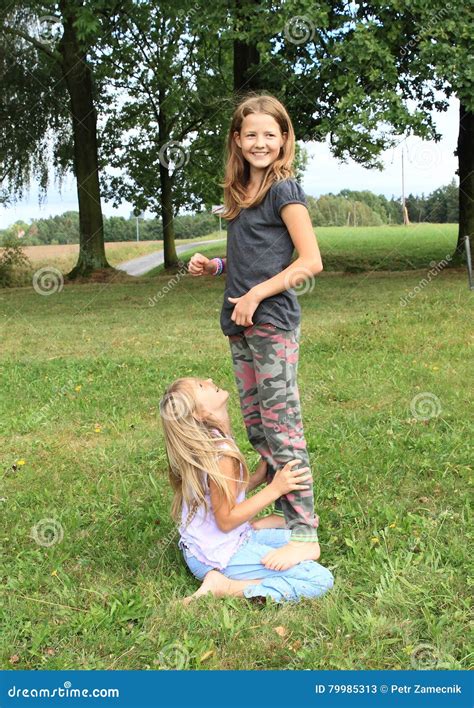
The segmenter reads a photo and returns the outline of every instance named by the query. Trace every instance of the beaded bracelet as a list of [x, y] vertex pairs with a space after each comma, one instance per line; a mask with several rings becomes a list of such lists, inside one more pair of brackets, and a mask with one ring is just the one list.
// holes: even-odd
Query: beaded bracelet
[[216, 272], [213, 275], [217, 276], [221, 274], [224, 270], [224, 264], [222, 259], [218, 257], [216, 257], [212, 259], [211, 260], [216, 262], [217, 266]]

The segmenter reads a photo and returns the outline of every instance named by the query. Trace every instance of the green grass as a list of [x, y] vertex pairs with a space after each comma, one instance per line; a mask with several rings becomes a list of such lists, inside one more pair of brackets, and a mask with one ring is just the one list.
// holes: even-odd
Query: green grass
[[[456, 245], [458, 228], [457, 224], [435, 224], [421, 223], [408, 226], [358, 227], [317, 227], [315, 231], [322, 256], [325, 271], [333, 272], [394, 271], [412, 269], [429, 268], [431, 263], [437, 263], [452, 256]], [[226, 243], [214, 247], [210, 245], [199, 248], [199, 252], [208, 256], [226, 256]], [[163, 266], [159, 266], [149, 274], [163, 273]], [[179, 255], [182, 260], [187, 261], [185, 253]], [[193, 253], [198, 249], [194, 248], [189, 253]]]
[[[229, 407], [235, 435], [251, 466], [258, 462], [243, 427], [227, 341], [218, 328], [224, 280], [160, 275], [129, 282], [69, 285], [54, 295], [40, 296], [32, 288], [10, 289], [0, 294], [2, 310], [1, 421], [2, 572], [0, 646], [1, 669], [156, 669], [183, 666], [192, 669], [355, 669], [468, 668], [472, 663], [468, 640], [470, 598], [468, 549], [473, 542], [468, 499], [470, 465], [472, 365], [467, 362], [473, 301], [462, 269], [445, 269], [403, 305], [399, 303], [426, 277], [426, 270], [343, 274], [322, 272], [311, 291], [301, 296], [302, 328], [299, 379], [305, 432], [316, 481], [316, 509], [320, 516], [321, 561], [335, 573], [335, 588], [326, 597], [296, 605], [257, 607], [236, 599], [206, 599], [185, 609], [177, 601], [199, 585], [185, 568], [176, 546], [177, 537], [169, 513], [171, 497], [166, 478], [166, 460], [157, 408], [162, 389], [174, 378], [188, 374], [212, 377], [231, 392]], [[54, 520], [60, 533], [54, 546], [40, 545], [32, 529], [45, 518]], [[436, 416], [423, 420], [409, 408], [418, 393], [434, 403]], [[418, 260], [420, 246], [411, 241], [385, 261]], [[430, 252], [448, 253], [433, 229]], [[154, 295], [168, 292], [151, 307]]]

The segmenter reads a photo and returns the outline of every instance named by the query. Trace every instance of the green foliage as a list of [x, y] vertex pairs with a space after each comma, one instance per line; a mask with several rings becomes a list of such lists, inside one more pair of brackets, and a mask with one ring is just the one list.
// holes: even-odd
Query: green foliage
[[8, 236], [3, 238], [0, 244], [0, 287], [8, 287], [14, 284], [17, 278], [17, 271], [26, 269], [31, 265], [24, 251], [20, 242], [12, 236]]

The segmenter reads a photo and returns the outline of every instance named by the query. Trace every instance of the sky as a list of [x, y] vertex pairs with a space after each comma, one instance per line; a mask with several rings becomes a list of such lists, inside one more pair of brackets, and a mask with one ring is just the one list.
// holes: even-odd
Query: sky
[[[447, 184], [454, 178], [458, 163], [454, 153], [457, 142], [459, 115], [459, 101], [452, 96], [447, 112], [433, 112], [434, 122], [442, 137], [441, 142], [427, 141], [411, 136], [395, 148], [382, 153], [383, 171], [365, 168], [351, 160], [341, 163], [332, 156], [327, 143], [309, 143], [305, 145], [310, 157], [302, 182], [306, 195], [317, 197], [330, 192], [337, 193], [342, 189], [365, 190], [384, 195], [388, 198], [401, 196], [401, 169], [402, 149], [404, 153], [405, 179], [405, 194], [428, 194], [437, 188]], [[34, 219], [58, 215], [69, 210], [78, 210], [77, 193], [74, 179], [72, 175], [63, 181], [61, 193], [51, 183], [45, 202], [39, 207], [37, 186], [33, 184], [23, 200], [7, 208], [0, 206], [0, 228], [4, 229], [20, 219], [30, 223]], [[133, 207], [125, 201], [117, 210], [104, 201], [103, 212], [108, 217], [114, 215], [128, 217]], [[153, 217], [151, 213], [145, 212], [145, 218]]]

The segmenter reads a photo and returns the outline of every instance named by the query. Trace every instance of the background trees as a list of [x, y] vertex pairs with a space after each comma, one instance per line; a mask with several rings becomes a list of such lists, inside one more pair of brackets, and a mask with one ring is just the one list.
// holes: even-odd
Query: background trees
[[[470, 7], [443, 6], [440, 0], [397, 0], [385, 3], [360, 2], [356, 5], [341, 0], [315, 5], [312, 0], [235, 0], [231, 4], [218, 0], [210, 6], [201, 0], [157, 1], [118, 0], [113, 5], [101, 0], [61, 0], [57, 2], [0, 2], [5, 13], [0, 33], [0, 64], [5, 93], [0, 104], [2, 198], [16, 198], [35, 175], [46, 189], [49, 165], [60, 175], [69, 169], [76, 175], [79, 207], [80, 255], [70, 277], [89, 274], [95, 269], [106, 267], [101, 196], [115, 204], [128, 200], [138, 211], [151, 210], [162, 223], [166, 267], [176, 267], [175, 220], [181, 209], [199, 211], [221, 201], [225, 132], [236, 100], [249, 89], [268, 91], [278, 96], [288, 107], [299, 142], [329, 139], [333, 154], [341, 159], [351, 158], [368, 167], [380, 168], [380, 153], [411, 132], [424, 138], [439, 138], [429, 111], [446, 109], [447, 104], [435, 91], [459, 96], [461, 108], [458, 149], [460, 186], [458, 254], [465, 235], [474, 231], [473, 69], [469, 60], [472, 12]], [[354, 198], [356, 209], [341, 201], [339, 210], [348, 223], [385, 217], [380, 202]], [[440, 207], [441, 194], [432, 198], [437, 218], [453, 219], [452, 193], [448, 206]], [[411, 194], [407, 206], [412, 221], [430, 218]], [[298, 148], [297, 170], [305, 164], [304, 148]], [[21, 106], [34, 106], [27, 115]]]

